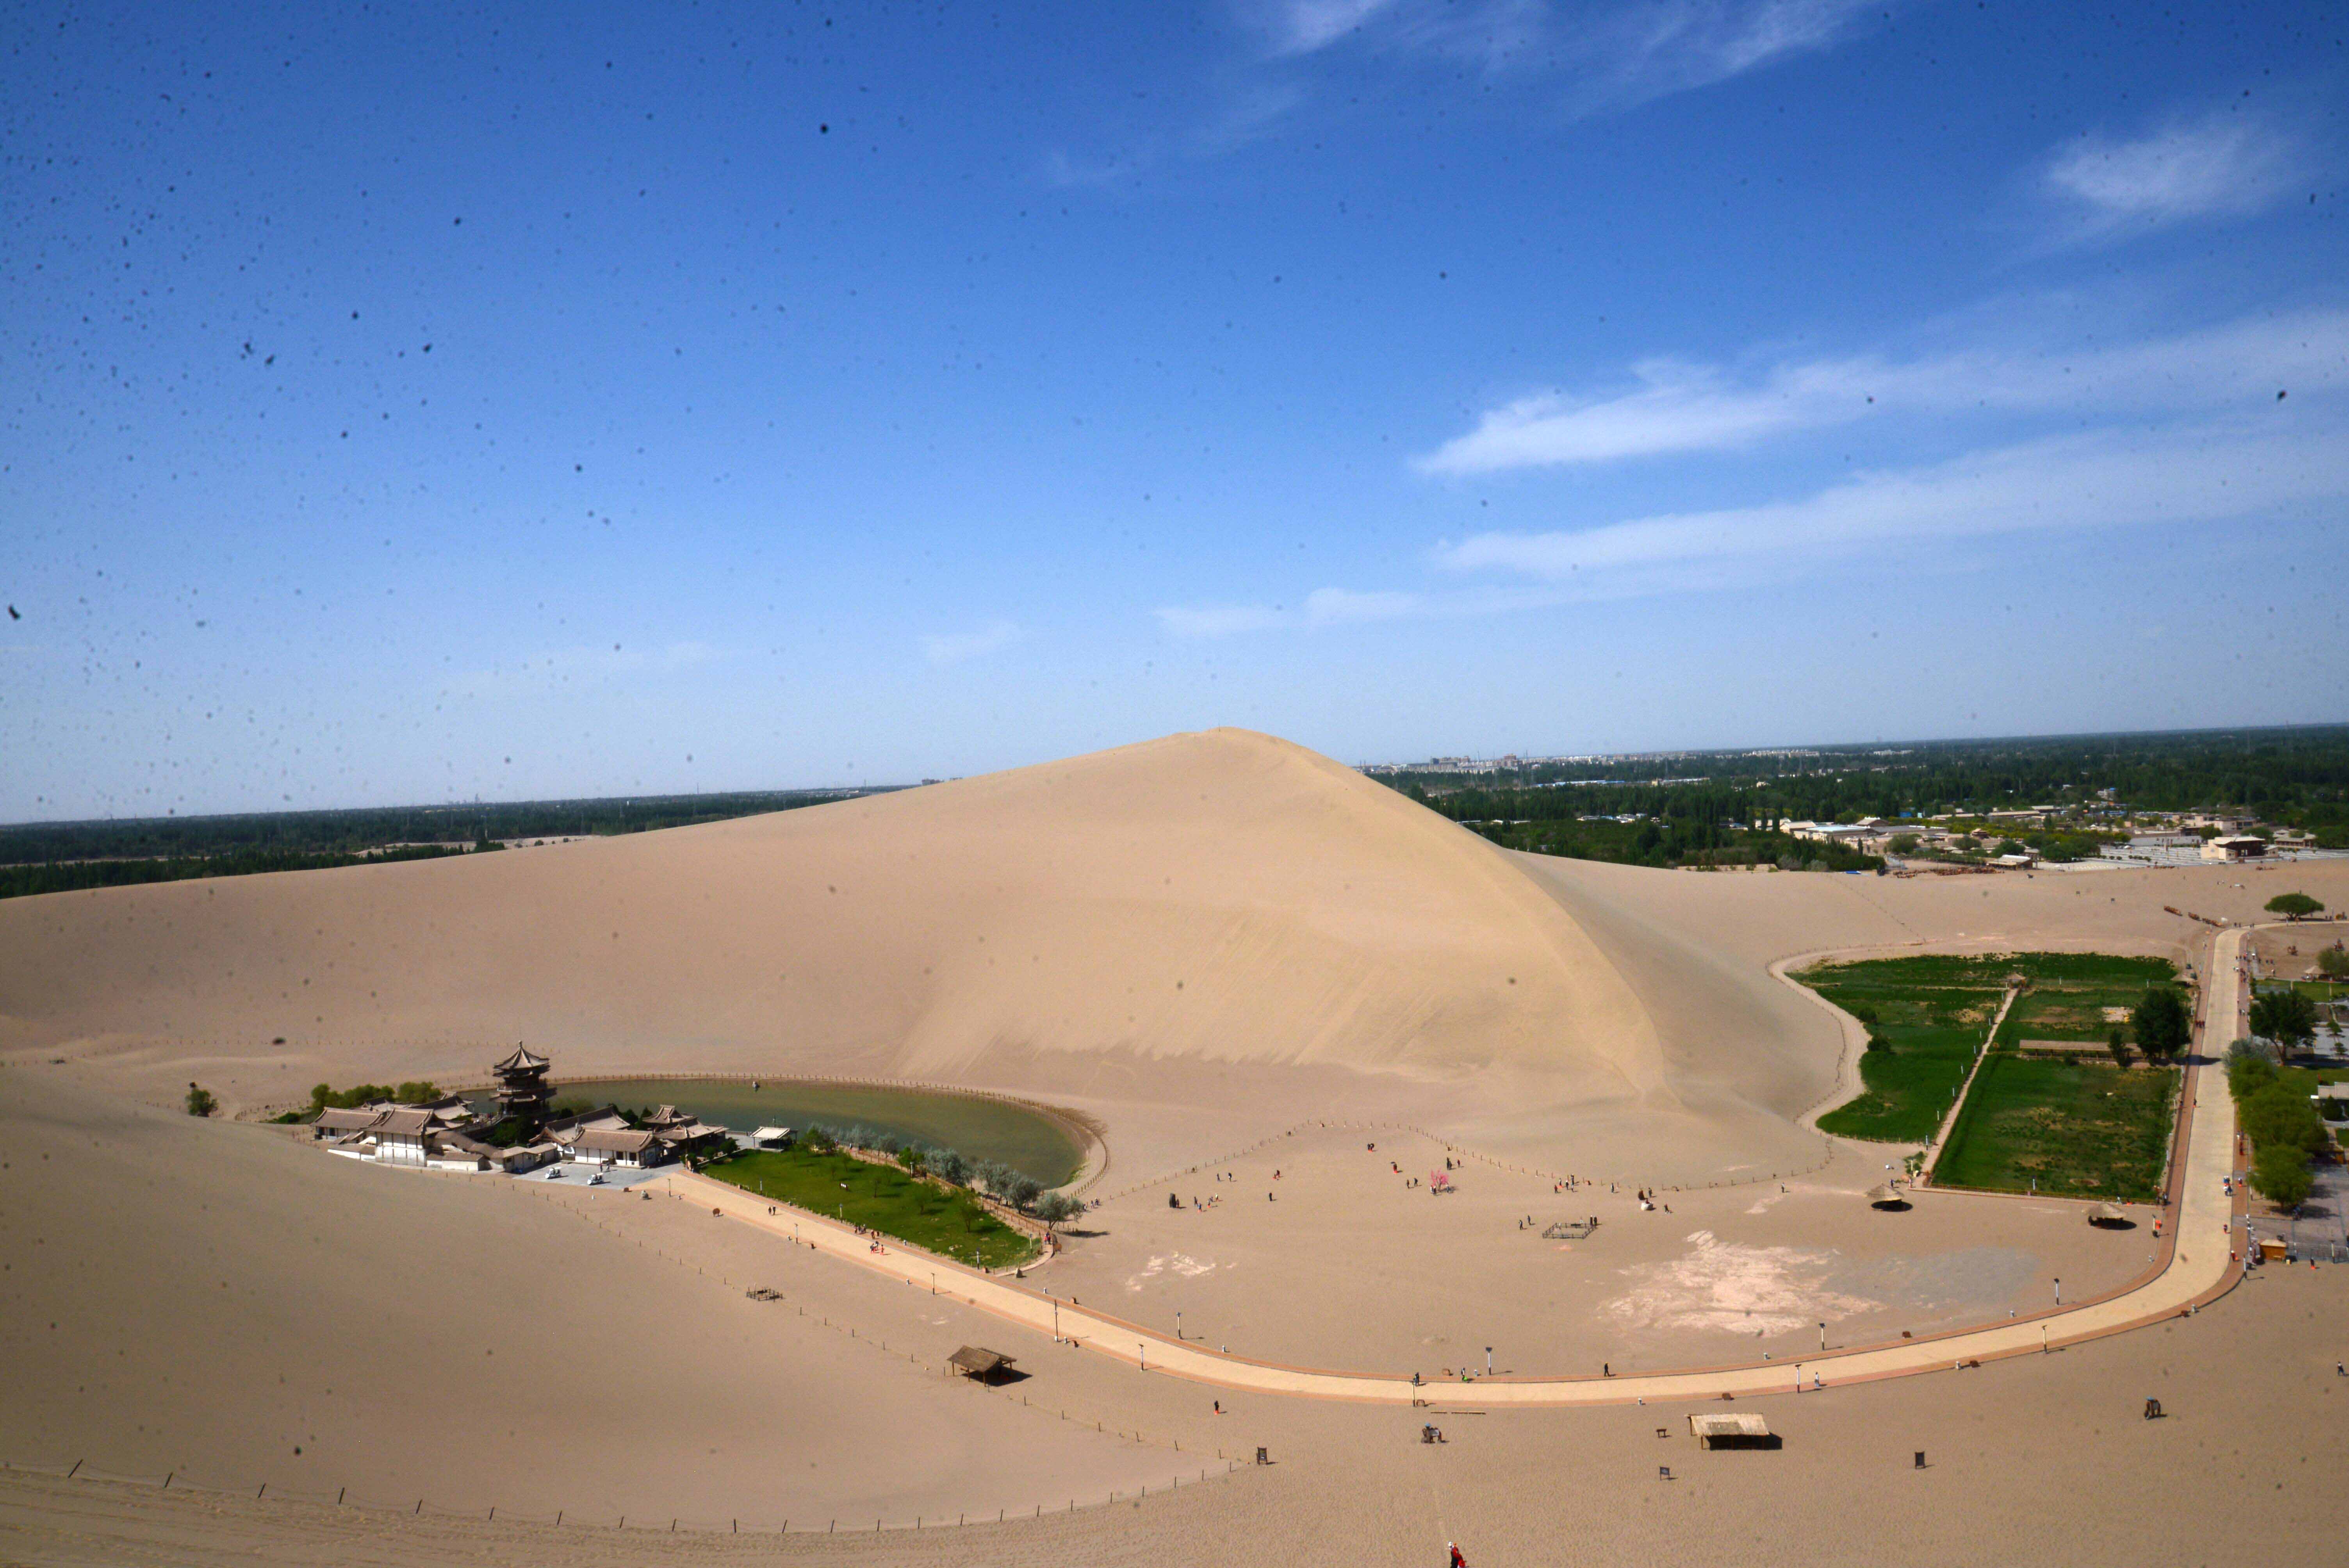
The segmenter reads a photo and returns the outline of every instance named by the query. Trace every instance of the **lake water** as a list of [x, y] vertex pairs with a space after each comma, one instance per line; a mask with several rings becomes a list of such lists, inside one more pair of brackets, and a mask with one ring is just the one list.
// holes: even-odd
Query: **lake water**
[[1059, 1121], [1028, 1108], [998, 1099], [910, 1089], [765, 1078], [756, 1089], [746, 1079], [563, 1079], [554, 1085], [556, 1099], [614, 1103], [631, 1110], [671, 1103], [698, 1118], [741, 1132], [767, 1124], [803, 1129], [813, 1123], [840, 1128], [858, 1123], [923, 1144], [957, 1150], [973, 1161], [997, 1160], [1053, 1188], [1071, 1181], [1084, 1162], [1079, 1138]]

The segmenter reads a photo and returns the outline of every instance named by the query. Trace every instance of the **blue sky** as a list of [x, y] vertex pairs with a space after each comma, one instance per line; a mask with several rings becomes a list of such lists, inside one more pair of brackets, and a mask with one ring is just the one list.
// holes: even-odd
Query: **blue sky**
[[2349, 499], [2348, 34], [2336, 6], [2264, 5], [2142, 12], [1970, 2], [1214, 0], [1155, 6], [202, 7], [19, 5], [0, 18], [0, 820], [745, 788], [959, 775], [1222, 722], [1271, 730], [1350, 760], [2346, 719], [2344, 499]]

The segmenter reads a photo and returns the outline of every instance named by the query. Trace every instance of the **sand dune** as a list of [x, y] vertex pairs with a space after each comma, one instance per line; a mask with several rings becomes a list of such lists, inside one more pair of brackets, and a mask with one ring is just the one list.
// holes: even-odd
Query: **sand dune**
[[1093, 1061], [1338, 1069], [1548, 1104], [1674, 1102], [1651, 1015], [1568, 911], [1485, 842], [1338, 764], [1269, 737], [1221, 729], [890, 796], [638, 837], [450, 861], [59, 895], [0, 905], [0, 995], [8, 1044], [104, 1059], [162, 1089], [195, 1075], [238, 1101], [282, 1099], [322, 1075], [477, 1072], [487, 1043], [523, 1037], [555, 1051], [563, 1068], [755, 1068], [1071, 1086]]

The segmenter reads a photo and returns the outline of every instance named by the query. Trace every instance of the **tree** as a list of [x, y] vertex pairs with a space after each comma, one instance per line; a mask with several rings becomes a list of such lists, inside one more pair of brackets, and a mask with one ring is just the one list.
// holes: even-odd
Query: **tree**
[[2190, 1038], [2191, 1018], [2181, 995], [2172, 987], [2158, 986], [2149, 988], [2132, 1014], [2131, 1027], [2134, 1042], [2151, 1058], [2163, 1061], [2184, 1051]]
[[1889, 853], [1905, 855], [1916, 851], [1921, 842], [1916, 833], [1904, 832], [1895, 834], [1888, 842], [1887, 849]]
[[1036, 1179], [1020, 1172], [1013, 1172], [1005, 1199], [1018, 1208], [1025, 1210], [1037, 1202], [1042, 1191], [1041, 1183]]
[[1074, 1218], [1082, 1212], [1082, 1204], [1063, 1193], [1055, 1191], [1043, 1194], [1036, 1202], [1033, 1211], [1037, 1218], [1044, 1222], [1048, 1229]]
[[2133, 1059], [2133, 1053], [2125, 1029], [2116, 1026], [2110, 1032], [2107, 1042], [2107, 1048], [2117, 1068], [2125, 1069], [2130, 1067]]
[[187, 1115], [202, 1118], [210, 1118], [217, 1110], [217, 1102], [210, 1092], [191, 1080], [184, 1099]]
[[2305, 1046], [2313, 1035], [2317, 1020], [2316, 1008], [2312, 1000], [2292, 988], [2264, 993], [2255, 997], [2250, 1010], [2249, 1022], [2255, 1034], [2275, 1040], [2285, 1047]]
[[2349, 951], [2337, 944], [2322, 951], [2317, 954], [2316, 962], [2319, 972], [2327, 977], [2336, 979], [2349, 978]]
[[2307, 1153], [2292, 1144], [2278, 1142], [2261, 1146], [2253, 1164], [2251, 1181], [2256, 1189], [2273, 1202], [2284, 1208], [2294, 1208], [2308, 1197], [2314, 1183]]
[[2302, 892], [2290, 892], [2272, 897], [2264, 907], [2268, 912], [2296, 920], [2321, 913], [2325, 907], [2321, 902]]
[[971, 1181], [973, 1170], [971, 1161], [957, 1150], [947, 1149], [936, 1151], [926, 1161], [930, 1173], [955, 1186], [968, 1186]]

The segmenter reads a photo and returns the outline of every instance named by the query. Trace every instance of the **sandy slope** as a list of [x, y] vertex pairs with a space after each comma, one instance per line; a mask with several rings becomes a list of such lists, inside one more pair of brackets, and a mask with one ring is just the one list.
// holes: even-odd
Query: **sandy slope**
[[[1189, 1461], [1164, 1443], [1138, 1446], [984, 1394], [941, 1371], [959, 1327], [926, 1324], [939, 1314], [880, 1292], [851, 1293], [814, 1316], [744, 1297], [744, 1282], [791, 1285], [779, 1248], [746, 1257], [685, 1207], [582, 1192], [569, 1201], [521, 1182], [380, 1170], [326, 1155], [271, 1129], [192, 1120], [88, 1094], [38, 1068], [0, 1069], [1, 1460], [85, 1460], [102, 1470], [331, 1495], [340, 1486], [378, 1503], [422, 1496], [440, 1507], [608, 1519], [619, 1516], [900, 1519], [1166, 1484]], [[861, 1323], [859, 1339], [822, 1325], [823, 1315]]]
[[525, 1037], [556, 1054], [560, 1068], [757, 1068], [1053, 1087], [1080, 1093], [1167, 1065], [1199, 1073], [1271, 1068], [1443, 1087], [1499, 1102], [1673, 1104], [1659, 1037], [1644, 1006], [1568, 913], [1484, 841], [1330, 760], [1265, 736], [1220, 729], [906, 793], [697, 828], [488, 857], [63, 895], [0, 904], [0, 1002], [7, 1044], [102, 1061], [153, 1094], [196, 1075], [239, 1101], [285, 1098], [322, 1075], [476, 1074], [491, 1042]]

